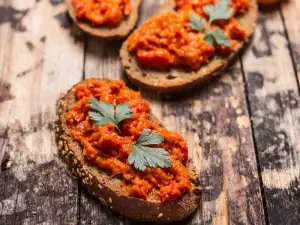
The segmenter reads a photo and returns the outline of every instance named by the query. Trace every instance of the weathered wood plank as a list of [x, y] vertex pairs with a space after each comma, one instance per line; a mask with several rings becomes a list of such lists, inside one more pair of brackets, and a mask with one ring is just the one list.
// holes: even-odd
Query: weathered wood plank
[[[4, 127], [1, 127], [0, 132], [0, 160], [1, 164], [0, 185], [0, 203], [1, 201], [0, 210], [0, 224], [13, 224], [15, 220], [14, 212], [15, 204], [17, 196], [17, 185], [18, 183], [16, 179], [11, 179], [12, 175], [7, 170], [11, 165], [8, 154], [2, 150], [4, 146], [8, 144], [7, 138], [7, 134], [8, 128]], [[0, 110], [1, 106], [13, 98], [11, 91], [11, 85], [2, 78], [1, 74], [7, 74], [9, 70], [8, 65], [9, 65], [10, 55], [7, 54], [11, 48], [11, 40], [12, 30], [8, 23], [3, 24], [6, 19], [3, 18], [4, 13], [9, 7], [9, 2], [5, 0], [0, 7], [0, 35], [0, 77], [1, 75], [0, 84]], [[2, 114], [3, 110], [1, 110], [1, 116], [7, 116]]]
[[[77, 184], [57, 159], [52, 127], [48, 120], [54, 120], [55, 110], [55, 101], [60, 93], [81, 79], [83, 57], [82, 42], [75, 43], [66, 29], [70, 24], [66, 17], [63, 5], [55, 3], [51, 9], [48, 1], [28, 1], [22, 5], [22, 1], [15, 1], [16, 6], [25, 7], [20, 16], [13, 17], [12, 30], [6, 17], [0, 21], [5, 21], [0, 37], [0, 51], [1, 79], [1, 99], [0, 109], [1, 121], [0, 138], [2, 170], [0, 177], [1, 181], [10, 181], [5, 185], [0, 186], [1, 195], [0, 222], [6, 224], [15, 223], [52, 223], [57, 224], [78, 222], [84, 224], [129, 224], [133, 223], [105, 209], [85, 192], [81, 192], [79, 214], [80, 221], [76, 221], [76, 204]], [[193, 157], [201, 174], [201, 179], [204, 189], [202, 206], [192, 218], [181, 224], [264, 224], [264, 218], [257, 174], [255, 157], [247, 113], [242, 78], [239, 64], [220, 80], [216, 79], [210, 84], [201, 88], [192, 96], [155, 101], [148, 93], [143, 92], [154, 107], [154, 111], [169, 129], [179, 131], [189, 143], [190, 157]], [[84, 70], [86, 77], [107, 77], [113, 79], [123, 78], [118, 53], [121, 42], [117, 41], [105, 42], [89, 38], [87, 42], [86, 62]], [[142, 19], [145, 19], [160, 6], [155, 1], [144, 1]], [[31, 54], [16, 54], [20, 51], [26, 53], [25, 47]], [[31, 91], [24, 91], [24, 86], [29, 86]], [[18, 56], [12, 59], [6, 55]], [[28, 11], [28, 6], [35, 6]]]
[[170, 129], [180, 132], [188, 142], [190, 151], [190, 155], [194, 160], [200, 172], [203, 189], [202, 208], [192, 217], [188, 224], [264, 224], [265, 222], [255, 155], [252, 139], [250, 123], [246, 106], [242, 75], [238, 62], [234, 67], [230, 69], [219, 79], [215, 79], [211, 83], [195, 89], [193, 95], [181, 98], [176, 97], [168, 101], [162, 101], [162, 116], [164, 124]]
[[300, 7], [300, 2], [298, 1], [282, 1], [281, 4], [281, 11], [284, 21], [284, 23], [288, 36], [290, 42], [289, 45], [292, 52], [293, 59], [295, 68], [297, 72], [298, 81], [299, 83], [300, 77], [300, 45], [299, 41], [300, 33], [300, 13], [299, 15]]
[[[247, 81], [247, 85], [255, 137], [259, 159], [259, 163], [262, 174], [262, 178], [267, 207], [268, 219], [270, 223], [275, 225], [288, 224], [300, 224], [300, 205], [299, 201], [300, 193], [300, 187], [299, 183], [300, 173], [299, 153], [300, 149], [299, 141], [300, 129], [299, 118], [300, 120], [299, 100], [299, 96], [296, 78], [290, 54], [283, 24], [280, 16], [279, 5], [269, 10], [261, 12], [254, 40], [243, 58], [243, 65]], [[294, 29], [297, 29], [297, 22], [299, 3], [298, 1], [286, 1], [283, 5], [283, 10], [286, 16], [293, 16], [293, 19], [286, 17], [286, 23], [289, 27], [289, 31], [293, 41], [294, 57], [297, 52], [296, 40], [294, 36]]]
[[66, 11], [62, 3], [52, 6], [48, 0], [40, 1], [30, 0], [24, 1], [20, 0], [12, 1], [0, 1], [0, 90], [1, 94], [0, 109], [0, 158], [1, 162], [0, 185], [0, 224], [75, 224], [77, 219], [77, 182], [70, 178], [70, 174], [58, 157], [54, 136], [53, 122], [56, 115], [56, 105], [58, 97], [75, 83], [81, 79], [83, 67], [83, 47], [81, 43], [76, 43], [69, 30], [62, 28], [60, 22], [67, 22], [62, 18], [55, 17]]
[[[239, 63], [219, 80], [215, 80], [210, 84], [194, 90], [195, 94], [184, 98], [177, 96], [168, 100], [159, 98], [152, 93], [142, 91], [143, 96], [150, 101], [154, 112], [163, 122], [168, 129], [180, 132], [188, 142], [190, 151], [190, 156], [194, 159], [201, 174], [201, 179], [204, 189], [202, 205], [194, 216], [188, 220], [181, 223], [193, 225], [198, 224], [265, 224], [255, 154], [252, 140], [251, 129], [246, 106], [242, 75]], [[122, 70], [118, 56], [121, 43], [117, 41], [100, 41], [88, 37], [85, 68], [85, 77], [107, 77], [111, 79], [126, 79], [121, 72]], [[103, 209], [100, 204], [95, 201], [83, 191], [81, 195], [80, 218], [80, 224], [116, 224], [120, 223], [131, 224], [138, 224], [120, 217], [112, 216], [112, 213]], [[156, 12], [159, 5], [156, 1], [144, 1], [141, 16], [141, 22]]]

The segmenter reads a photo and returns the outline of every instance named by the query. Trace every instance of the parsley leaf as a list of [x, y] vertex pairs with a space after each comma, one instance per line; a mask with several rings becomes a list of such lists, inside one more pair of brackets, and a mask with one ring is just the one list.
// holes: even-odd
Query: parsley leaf
[[207, 21], [203, 18], [200, 18], [198, 15], [193, 12], [192, 12], [190, 16], [190, 20], [189, 27], [194, 30], [200, 32], [201, 32], [203, 28]]
[[229, 1], [227, 0], [222, 0], [217, 3], [216, 4], [215, 6], [210, 4], [209, 5], [205, 5], [203, 8], [206, 13], [208, 13], [209, 17], [209, 23], [211, 23], [216, 20], [225, 19], [229, 19], [233, 14], [233, 13], [229, 8]]
[[90, 105], [89, 105], [91, 109], [96, 110], [94, 111], [90, 111], [89, 114], [90, 117], [98, 126], [102, 126], [110, 123], [114, 125], [119, 132], [120, 130], [118, 124], [125, 119], [132, 118], [133, 115], [130, 109], [130, 108], [129, 104], [123, 104], [117, 105], [116, 110], [116, 117], [115, 119], [114, 112], [114, 105], [110, 103], [96, 100], [94, 97], [90, 97], [89, 102], [90, 100]]
[[[190, 20], [189, 27], [194, 30], [205, 33], [205, 41], [209, 43], [210, 45], [214, 46], [215, 42], [216, 43], [221, 46], [222, 45], [229, 47], [231, 46], [231, 44], [228, 39], [224, 32], [220, 29], [215, 29], [207, 31], [203, 30], [204, 26], [207, 21], [205, 19], [201, 18], [196, 14], [193, 11], [190, 15]], [[214, 19], [221, 9], [226, 9], [226, 7], [228, 11], [228, 0], [224, 0], [216, 4], [216, 7], [212, 5], [206, 5], [205, 7], [207, 12], [210, 12], [210, 21]], [[217, 13], [215, 16], [215, 12]]]
[[221, 45], [229, 47], [231, 46], [231, 44], [228, 39], [224, 32], [220, 29], [214, 29], [206, 32], [205, 39], [209, 44], [213, 46], [215, 42], [219, 45]]
[[124, 120], [130, 118], [134, 117], [133, 116], [133, 115], [130, 108], [129, 104], [119, 104], [118, 106], [117, 104], [116, 111], [116, 119], [117, 123], [119, 123]]
[[160, 144], [164, 142], [164, 138], [158, 134], [159, 133], [154, 132], [150, 134], [150, 129], [143, 129], [143, 130], [137, 142], [138, 143], [142, 145], [149, 145], [156, 144]]
[[147, 146], [148, 145], [160, 144], [164, 142], [164, 138], [157, 133], [153, 132], [150, 135], [150, 129], [143, 129], [143, 130], [136, 144], [132, 144], [133, 149], [132, 150], [128, 158], [128, 161], [130, 165], [134, 165], [135, 168], [141, 171], [145, 171], [146, 167], [148, 166], [154, 168], [158, 167], [161, 168], [168, 168], [172, 167], [172, 162], [169, 157], [169, 154], [165, 149], [161, 148], [155, 148]]

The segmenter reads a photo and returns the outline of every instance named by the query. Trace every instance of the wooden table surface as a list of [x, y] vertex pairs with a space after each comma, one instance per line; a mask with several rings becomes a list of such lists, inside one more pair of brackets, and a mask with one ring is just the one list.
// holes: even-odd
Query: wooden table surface
[[[150, 101], [156, 115], [161, 119], [168, 129], [181, 133], [188, 142], [190, 156], [194, 159], [197, 168], [200, 172], [203, 191], [201, 206], [190, 219], [177, 224], [253, 224], [300, 225], [300, 114], [299, 91], [300, 67], [300, 0], [289, 0], [261, 11], [253, 40], [246, 50], [230, 68], [219, 77], [187, 94], [175, 97], [159, 99], [156, 95], [142, 91], [143, 96]], [[0, 160], [1, 164], [0, 181], [0, 224], [85, 224], [118, 225], [141, 224], [122, 217], [108, 210], [91, 197], [71, 175], [57, 154], [53, 125], [59, 97], [74, 84], [89, 77], [107, 77], [113, 79], [123, 79], [127, 81], [119, 59], [119, 49], [122, 41], [109, 41], [97, 40], [82, 33], [74, 26], [68, 17], [62, 0], [0, 0]], [[163, 1], [144, 0], [139, 21], [144, 21], [159, 8]]]

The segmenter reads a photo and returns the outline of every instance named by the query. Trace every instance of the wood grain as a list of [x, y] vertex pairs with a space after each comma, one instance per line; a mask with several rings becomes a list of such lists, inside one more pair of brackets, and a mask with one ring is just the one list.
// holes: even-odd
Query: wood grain
[[56, 145], [54, 138], [53, 121], [55, 121], [57, 100], [62, 93], [81, 79], [83, 67], [83, 47], [81, 43], [75, 41], [69, 30], [62, 27], [59, 20], [54, 17], [66, 10], [63, 5], [52, 6], [49, 1], [22, 0], [10, 1], [0, 1], [0, 83], [1, 87], [0, 118], [0, 159], [1, 163], [0, 186], [0, 224], [75, 224], [77, 217], [77, 182], [72, 179], [68, 171], [58, 157]]
[[204, 188], [202, 202], [202, 206], [189, 222], [189, 224], [264, 224], [265, 222], [259, 184], [255, 154], [252, 139], [250, 122], [247, 111], [243, 86], [243, 81], [239, 62], [236, 65], [223, 74], [220, 79], [214, 79], [210, 84], [204, 85], [194, 90], [192, 95], [183, 96], [175, 96], [169, 100], [161, 101], [163, 123], [171, 130], [175, 130], [181, 133], [188, 142], [191, 157], [193, 158], [200, 172], [201, 182]]
[[[194, 160], [201, 175], [201, 182], [204, 188], [202, 202], [197, 212], [187, 220], [176, 224], [198, 225], [203, 224], [268, 224], [300, 224], [300, 187], [299, 142], [300, 124], [299, 97], [300, 63], [300, 47], [298, 42], [300, 33], [299, 13], [300, 5], [298, 1], [287, 0], [272, 8], [260, 11], [260, 18], [254, 39], [242, 58], [242, 63], [238, 62], [220, 77], [187, 93], [173, 96], [161, 96], [141, 90], [142, 95], [150, 102], [154, 112], [167, 128], [178, 132], [186, 139], [190, 150], [189, 154]], [[124, 79], [133, 90], [138, 88], [129, 83], [122, 68], [119, 57], [119, 51], [122, 41], [109, 41], [97, 40], [82, 33], [74, 26], [66, 13], [66, 9], [62, 0], [0, 0], [0, 160], [1, 164], [0, 179], [0, 224], [101, 224], [106, 225], [125, 224], [138, 224], [110, 211], [87, 193], [70, 174], [57, 155], [53, 127], [59, 96], [80, 80], [91, 77], [103, 77], [111, 79]], [[139, 23], [152, 16], [164, 1], [143, 1]], [[267, 203], [264, 216], [263, 199]], [[243, 81], [243, 72], [246, 79], [246, 85]], [[252, 138], [251, 124], [255, 140]], [[249, 117], [248, 106], [250, 110], [251, 120]]]
[[282, 1], [281, 4], [281, 11], [284, 21], [283, 20], [284, 23], [288, 38], [290, 50], [292, 54], [293, 64], [294, 62], [294, 68], [296, 69], [298, 81], [299, 83], [300, 77], [300, 45], [299, 41], [300, 33], [300, 22], [299, 24], [300, 18], [299, 12], [300, 10], [300, 1], [295, 1], [289, 0], [287, 1]]
[[[289, 46], [279, 9], [279, 5], [267, 10], [261, 11], [255, 37], [251, 45], [243, 58], [243, 65], [247, 82], [247, 86], [256, 145], [257, 149], [267, 207], [268, 221], [272, 224], [276, 225], [287, 224], [299, 224], [300, 218], [300, 205], [299, 201], [300, 193], [300, 187], [299, 183], [300, 171], [299, 155], [300, 147], [299, 143], [300, 127], [299, 120], [300, 116], [299, 105], [299, 96], [297, 82], [290, 52], [288, 46]], [[296, 16], [297, 1], [289, 1], [284, 7], [285, 13]], [[287, 26], [294, 29], [296, 23], [296, 17], [294, 21], [286, 21]], [[297, 52], [300, 49], [293, 49]]]

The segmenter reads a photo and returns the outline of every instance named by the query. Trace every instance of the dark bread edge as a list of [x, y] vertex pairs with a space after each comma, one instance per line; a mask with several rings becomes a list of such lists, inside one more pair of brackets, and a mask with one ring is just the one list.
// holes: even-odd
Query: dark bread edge
[[137, 22], [139, 15], [139, 9], [141, 1], [142, 0], [131, 0], [131, 5], [132, 11], [129, 15], [125, 20], [121, 22], [119, 26], [111, 28], [104, 26], [100, 26], [96, 27], [91, 25], [88, 21], [82, 21], [77, 19], [73, 4], [72, 5], [72, 0], [65, 0], [66, 5], [70, 16], [76, 25], [81, 29], [87, 33], [98, 38], [111, 39], [118, 39], [125, 38], [135, 26]]
[[[246, 25], [242, 27], [247, 31], [247, 40], [239, 44], [232, 54], [226, 57], [216, 56], [206, 65], [201, 67], [198, 71], [186, 71], [183, 69], [174, 68], [169, 70], [157, 70], [149, 68], [143, 68], [140, 66], [134, 53], [129, 53], [127, 46], [127, 39], [123, 44], [120, 51], [121, 58], [123, 67], [124, 67], [130, 81], [135, 84], [143, 88], [154, 90], [161, 93], [174, 93], [183, 91], [183, 90], [192, 88], [199, 84], [204, 82], [219, 74], [222, 71], [237, 57], [239, 53], [251, 38], [253, 34], [258, 15], [258, 12], [256, 0], [251, 0], [251, 6], [249, 11], [244, 15], [238, 18], [238, 21]], [[173, 10], [175, 4], [173, 0], [169, 0], [168, 3], [161, 8], [156, 15], [168, 12]], [[167, 78], [171, 75], [171, 79]]]
[[[103, 172], [93, 166], [86, 163], [83, 157], [81, 145], [71, 136], [66, 124], [65, 115], [70, 105], [70, 99], [75, 98], [73, 88], [61, 99], [58, 111], [58, 117], [56, 123], [56, 139], [60, 156], [63, 158], [72, 172], [87, 190], [91, 194], [99, 200], [102, 204], [119, 213], [134, 220], [143, 221], [152, 221], [162, 223], [183, 220], [195, 211], [199, 205], [202, 191], [202, 189], [199, 184], [199, 176], [190, 160], [187, 166], [191, 174], [191, 178], [194, 189], [192, 192], [188, 192], [182, 197], [174, 201], [169, 201], [164, 203], [160, 201], [148, 201], [128, 196], [128, 194], [119, 190], [117, 185]], [[112, 179], [116, 180], [117, 178]]]

